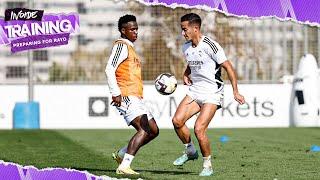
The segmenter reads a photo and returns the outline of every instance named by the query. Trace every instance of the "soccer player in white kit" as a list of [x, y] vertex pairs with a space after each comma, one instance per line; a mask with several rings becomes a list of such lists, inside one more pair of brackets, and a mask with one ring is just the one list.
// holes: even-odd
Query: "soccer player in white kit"
[[180, 166], [190, 160], [194, 160], [198, 158], [198, 154], [191, 140], [189, 128], [185, 124], [192, 116], [199, 112], [200, 112], [196, 120], [194, 127], [194, 131], [200, 147], [203, 158], [203, 169], [199, 175], [202, 176], [209, 176], [213, 174], [213, 171], [211, 163], [211, 152], [209, 140], [206, 134], [207, 128], [217, 109], [220, 109], [223, 98], [223, 89], [224, 85], [221, 79], [221, 67], [225, 69], [231, 82], [234, 98], [239, 104], [245, 104], [245, 99], [238, 91], [236, 74], [230, 61], [227, 59], [223, 49], [219, 44], [210, 38], [201, 34], [200, 30], [201, 24], [201, 19], [199, 15], [193, 13], [189, 13], [181, 17], [181, 24], [182, 34], [187, 41], [183, 46], [183, 52], [187, 63], [187, 67], [184, 73], [183, 80], [185, 85], [190, 86], [187, 94], [180, 103], [172, 120], [174, 127], [176, 133], [185, 146], [185, 150], [184, 154], [173, 162], [173, 165]]

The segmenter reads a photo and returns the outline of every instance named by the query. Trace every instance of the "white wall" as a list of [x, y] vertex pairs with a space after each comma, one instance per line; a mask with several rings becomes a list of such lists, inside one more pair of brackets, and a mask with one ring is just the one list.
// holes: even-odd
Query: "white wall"
[[[128, 128], [126, 124], [115, 108], [110, 105], [111, 99], [107, 85], [36, 85], [34, 88], [34, 99], [40, 103], [40, 127], [44, 129], [73, 129], [112, 128]], [[225, 96], [223, 108], [218, 110], [213, 120], [209, 126], [213, 128], [224, 127], [289, 127], [289, 108], [291, 88], [291, 84], [274, 84], [244, 85], [239, 85], [240, 91], [246, 98], [247, 104], [239, 106], [233, 99], [231, 85], [226, 85], [225, 90]], [[185, 95], [186, 86], [178, 85], [176, 92], [169, 96], [164, 96], [157, 93], [153, 85], [145, 85], [144, 90], [144, 95], [146, 102], [152, 111], [157, 122], [160, 128], [172, 128], [171, 119], [175, 111], [178, 104]], [[19, 85], [13, 86], [0, 86], [0, 128], [5, 129], [12, 128], [12, 115], [14, 104], [17, 102], [27, 101], [27, 86]], [[97, 98], [108, 98], [107, 107], [103, 101], [93, 101], [93, 109], [103, 116], [89, 116], [89, 101], [90, 97]], [[190, 127], [193, 127], [195, 117], [186, 124]]]
[[13, 116], [13, 112], [14, 106], [16, 102], [26, 102], [28, 99], [28, 88], [27, 86], [17, 85], [8, 85], [4, 86], [0, 86], [0, 129], [11, 129], [13, 125], [13, 120], [12, 122]]

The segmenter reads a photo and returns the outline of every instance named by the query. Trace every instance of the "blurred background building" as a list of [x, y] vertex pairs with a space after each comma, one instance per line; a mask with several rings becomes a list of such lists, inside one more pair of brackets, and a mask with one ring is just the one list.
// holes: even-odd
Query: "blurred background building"
[[[96, 0], [40, 0], [34, 0], [34, 9], [43, 9], [45, 13], [63, 13], [78, 12], [80, 16], [80, 33], [70, 38], [69, 44], [65, 46], [33, 50], [34, 83], [39, 84], [69, 83], [84, 84], [106, 84], [104, 71], [114, 40], [119, 37], [117, 22], [120, 16], [127, 14], [133, 14], [137, 16], [139, 28], [139, 38], [136, 43], [136, 48], [143, 62], [143, 79], [147, 82], [152, 82], [161, 72], [172, 72], [180, 81], [185, 65], [180, 46], [184, 43], [180, 27], [180, 18], [184, 13], [194, 12], [199, 14], [203, 20], [202, 32], [216, 40], [224, 49], [228, 58], [232, 61], [237, 71], [241, 83], [278, 83], [284, 81], [283, 77], [291, 76], [296, 72], [301, 56], [308, 52], [315, 56], [319, 66], [320, 48], [320, 28], [308, 26], [288, 21], [280, 21], [276, 18], [268, 18], [252, 19], [227, 16], [218, 12], [179, 8], [173, 9], [161, 6], [146, 6], [135, 1], [126, 2], [122, 1]], [[12, 54], [9, 47], [0, 46], [0, 84], [28, 84], [28, 61], [27, 52]], [[28, 3], [24, 0], [1, 0], [0, 5], [0, 11], [3, 15], [6, 8], [27, 7]]]

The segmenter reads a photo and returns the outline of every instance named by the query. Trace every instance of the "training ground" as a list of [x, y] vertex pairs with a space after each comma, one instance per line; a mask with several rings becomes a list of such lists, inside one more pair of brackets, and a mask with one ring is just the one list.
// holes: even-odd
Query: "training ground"
[[[76, 169], [82, 171], [87, 171], [93, 174], [100, 176], [104, 175], [117, 178], [168, 179], [199, 179], [198, 173], [201, 171], [202, 163], [201, 155], [197, 161], [188, 162], [182, 167], [176, 167], [172, 165], [173, 160], [179, 156], [182, 152], [184, 147], [179, 141], [173, 129], [160, 129], [160, 133], [157, 139], [141, 149], [136, 156], [131, 167], [142, 174], [138, 176], [124, 176], [116, 175], [115, 170], [117, 166], [111, 157], [111, 153], [127, 143], [129, 138], [134, 134], [133, 130], [107, 130], [0, 130], [0, 144], [1, 148], [0, 159], [9, 162], [17, 163], [24, 166], [32, 165], [40, 169], [48, 167], [58, 167]], [[213, 162], [215, 173], [212, 178], [217, 179], [311, 179], [320, 179], [320, 152], [316, 152], [310, 151], [310, 147], [315, 144], [320, 144], [320, 128], [264, 128], [262, 129], [209, 129], [208, 134], [211, 142]], [[224, 135], [229, 136], [229, 141], [225, 142], [220, 142], [220, 137]], [[196, 148], [200, 150], [195, 140]]]

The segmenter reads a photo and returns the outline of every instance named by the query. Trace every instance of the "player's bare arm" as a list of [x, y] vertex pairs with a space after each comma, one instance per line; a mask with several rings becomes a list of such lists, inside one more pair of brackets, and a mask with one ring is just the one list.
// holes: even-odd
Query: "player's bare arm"
[[238, 90], [237, 83], [237, 77], [234, 69], [230, 61], [228, 60], [224, 62], [220, 65], [227, 71], [228, 76], [232, 86], [233, 90], [234, 98], [239, 104], [243, 104], [245, 103], [245, 99], [244, 96], [241, 95]]
[[189, 76], [191, 72], [189, 65], [188, 65], [184, 73], [183, 78], [184, 84], [189, 86], [193, 83], [192, 82]]

